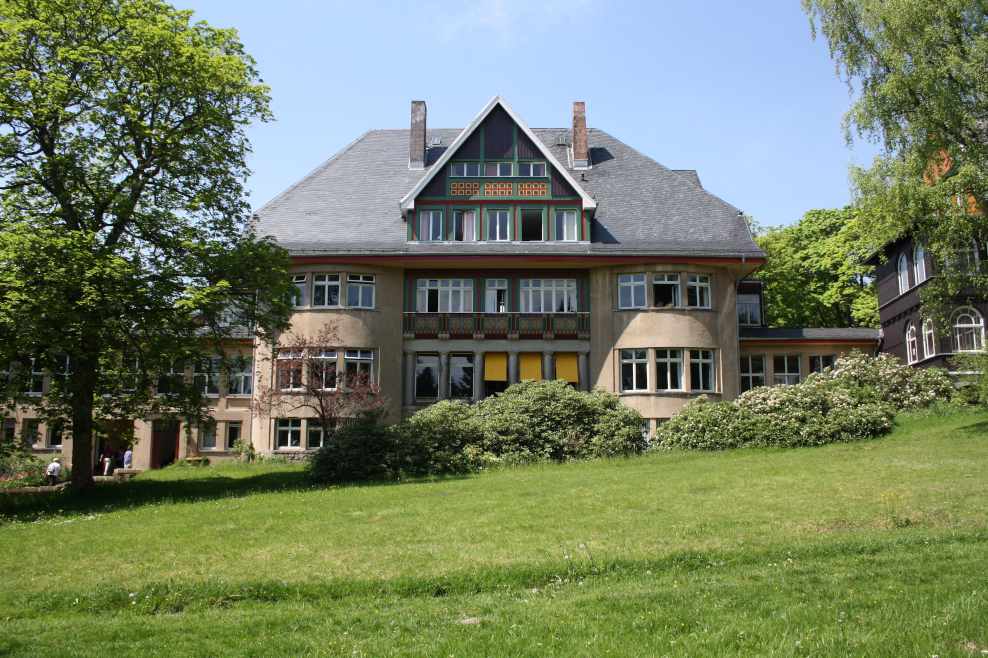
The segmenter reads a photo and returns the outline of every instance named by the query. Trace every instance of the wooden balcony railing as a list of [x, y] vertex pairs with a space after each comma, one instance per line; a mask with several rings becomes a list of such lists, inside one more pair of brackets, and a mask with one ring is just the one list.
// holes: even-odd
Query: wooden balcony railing
[[451, 336], [472, 336], [477, 333], [493, 337], [511, 335], [541, 337], [547, 334], [562, 336], [589, 335], [589, 313], [404, 313], [404, 334], [419, 337], [427, 337], [445, 334]]

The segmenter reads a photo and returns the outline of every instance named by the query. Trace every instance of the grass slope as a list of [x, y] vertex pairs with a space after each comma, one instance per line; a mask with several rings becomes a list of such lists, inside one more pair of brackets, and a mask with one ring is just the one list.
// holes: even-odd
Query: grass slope
[[35, 656], [143, 655], [386, 656], [758, 656], [981, 656], [988, 648], [988, 507], [988, 422], [983, 414], [905, 419], [893, 434], [880, 440], [810, 449], [658, 454], [629, 459], [524, 467], [472, 477], [336, 488], [308, 487], [297, 467], [228, 465], [202, 470], [166, 470], [105, 488], [81, 500], [57, 493], [0, 500], [0, 655]]

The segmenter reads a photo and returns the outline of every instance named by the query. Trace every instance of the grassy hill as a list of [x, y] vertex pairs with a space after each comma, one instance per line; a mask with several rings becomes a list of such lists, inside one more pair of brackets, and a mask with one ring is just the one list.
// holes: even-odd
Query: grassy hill
[[134, 655], [393, 656], [835, 656], [981, 656], [988, 646], [988, 421], [984, 414], [905, 419], [892, 435], [875, 441], [807, 449], [661, 454], [618, 460], [521, 467], [469, 477], [345, 487], [310, 487], [293, 465], [231, 465], [202, 469], [170, 469], [104, 488], [81, 500], [58, 494], [0, 500], [0, 655], [35, 656]]

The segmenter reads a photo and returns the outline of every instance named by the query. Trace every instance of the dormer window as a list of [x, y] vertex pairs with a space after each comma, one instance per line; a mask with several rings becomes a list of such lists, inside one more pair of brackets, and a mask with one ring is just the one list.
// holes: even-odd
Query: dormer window
[[518, 168], [518, 176], [523, 177], [546, 177], [546, 165], [543, 163], [519, 163]]
[[578, 239], [577, 234], [577, 215], [575, 211], [558, 211], [555, 213], [556, 229], [555, 237], [557, 241], [575, 241]]
[[490, 211], [488, 215], [488, 232], [487, 239], [490, 241], [507, 241], [509, 238], [508, 232], [509, 226], [509, 211]]
[[478, 177], [480, 174], [480, 167], [479, 163], [455, 163], [451, 165], [451, 177]]
[[442, 241], [442, 211], [422, 211], [420, 215], [419, 241]]
[[512, 163], [508, 162], [487, 162], [484, 166], [484, 176], [489, 177], [503, 177], [512, 175]]
[[761, 311], [760, 296], [757, 294], [738, 294], [737, 299], [738, 321], [739, 325], [746, 326], [761, 326]]
[[453, 241], [475, 242], [475, 212], [471, 211], [455, 211], [454, 215]]

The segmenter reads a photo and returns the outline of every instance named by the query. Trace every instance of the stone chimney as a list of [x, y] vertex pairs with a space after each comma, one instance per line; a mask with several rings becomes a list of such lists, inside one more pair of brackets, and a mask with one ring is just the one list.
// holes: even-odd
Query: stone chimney
[[589, 163], [585, 106], [585, 102], [574, 102], [573, 107], [573, 164], [575, 169], [586, 169]]
[[426, 153], [426, 117], [427, 113], [425, 101], [411, 101], [411, 123], [410, 138], [409, 161], [409, 169], [416, 170], [420, 170], [425, 168]]

